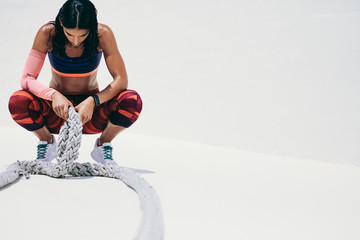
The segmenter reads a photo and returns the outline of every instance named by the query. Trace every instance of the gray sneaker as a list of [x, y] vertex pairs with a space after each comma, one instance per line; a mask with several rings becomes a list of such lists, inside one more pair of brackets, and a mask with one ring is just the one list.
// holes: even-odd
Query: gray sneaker
[[47, 162], [51, 162], [56, 156], [56, 146], [57, 146], [55, 137], [52, 134], [53, 143], [50, 144], [46, 141], [39, 141], [37, 147], [37, 156], [36, 160], [44, 161]]
[[113, 148], [111, 143], [103, 143], [102, 147], [97, 145], [99, 139], [96, 139], [96, 140], [93, 151], [91, 153], [91, 157], [97, 162], [101, 164], [105, 164], [116, 165], [118, 164], [113, 160], [112, 153]]

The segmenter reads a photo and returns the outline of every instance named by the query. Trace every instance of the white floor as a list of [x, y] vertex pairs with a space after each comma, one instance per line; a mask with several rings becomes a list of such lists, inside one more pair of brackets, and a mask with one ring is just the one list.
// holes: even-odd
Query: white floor
[[[354, 240], [360, 238], [358, 227], [360, 223], [360, 195], [358, 191], [360, 184], [360, 168], [354, 166], [266, 155], [177, 140], [152, 137], [126, 132], [114, 142], [115, 156], [119, 164], [130, 167], [151, 170], [156, 173], [142, 175], [154, 188], [161, 199], [165, 223], [165, 239], [242, 239], [250, 240], [275, 239]], [[136, 193], [117, 180], [101, 178], [55, 179], [44, 176], [31, 176], [30, 180], [23, 179], [0, 192], [0, 239], [49, 239], [125, 239], [133, 239], [140, 223], [141, 213]], [[36, 140], [34, 136], [18, 128], [1, 128], [0, 144], [3, 155], [1, 165], [11, 163], [17, 160], [31, 160], [35, 155]], [[91, 161], [89, 154], [96, 136], [83, 136], [79, 162]]]

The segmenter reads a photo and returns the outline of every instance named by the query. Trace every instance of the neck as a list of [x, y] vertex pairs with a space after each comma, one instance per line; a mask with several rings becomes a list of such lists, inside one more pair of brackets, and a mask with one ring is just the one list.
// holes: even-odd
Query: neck
[[80, 45], [76, 46], [72, 45], [70, 42], [66, 44], [66, 47], [73, 48], [77, 48], [75, 49], [79, 48], [83, 48], [84, 46], [84, 45], [82, 42]]

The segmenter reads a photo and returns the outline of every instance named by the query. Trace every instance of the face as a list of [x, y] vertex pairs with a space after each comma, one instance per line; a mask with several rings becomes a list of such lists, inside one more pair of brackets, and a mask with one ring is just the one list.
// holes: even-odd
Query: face
[[82, 43], [86, 38], [89, 34], [89, 30], [88, 29], [68, 28], [63, 27], [64, 33], [68, 40], [71, 44], [73, 47], [77, 47], [81, 45]]

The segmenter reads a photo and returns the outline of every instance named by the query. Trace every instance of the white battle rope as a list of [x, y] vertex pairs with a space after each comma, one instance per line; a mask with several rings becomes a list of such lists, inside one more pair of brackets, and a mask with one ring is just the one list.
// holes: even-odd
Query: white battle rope
[[19, 161], [8, 166], [5, 172], [0, 173], [0, 189], [18, 179], [23, 175], [28, 179], [30, 174], [35, 174], [46, 175], [57, 178], [68, 176], [99, 176], [119, 179], [138, 194], [142, 211], [142, 221], [136, 236], [135, 240], [162, 240], [164, 234], [162, 213], [159, 199], [156, 193], [150, 185], [142, 178], [129, 168], [119, 166], [84, 163], [83, 164], [74, 162], [78, 157], [78, 151], [80, 147], [82, 132], [82, 124], [79, 116], [73, 108], [69, 108], [69, 115], [68, 119], [62, 127], [59, 133], [57, 151], [57, 164], [35, 160], [33, 161]]

